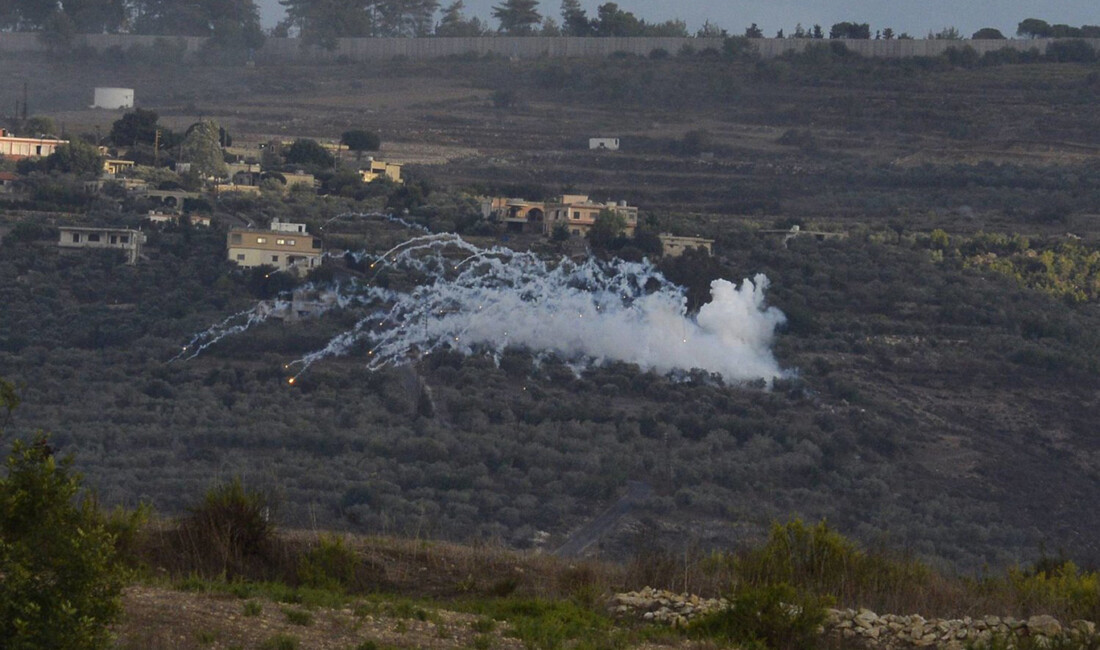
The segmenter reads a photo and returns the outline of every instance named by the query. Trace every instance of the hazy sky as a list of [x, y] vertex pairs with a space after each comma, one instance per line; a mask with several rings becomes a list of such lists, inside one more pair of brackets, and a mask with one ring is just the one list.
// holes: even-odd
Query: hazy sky
[[[914, 3], [880, 0], [678, 0], [621, 0], [616, 4], [648, 22], [659, 22], [675, 18], [683, 19], [694, 32], [706, 19], [734, 33], [742, 33], [745, 27], [754, 22], [770, 37], [780, 28], [790, 33], [799, 21], [805, 26], [820, 24], [826, 29], [837, 21], [869, 22], [873, 31], [886, 27], [920, 37], [948, 26], [954, 26], [967, 36], [983, 26], [995, 27], [1012, 38], [1018, 23], [1025, 18], [1034, 17], [1053, 23], [1064, 23], [1076, 26], [1084, 24], [1100, 24], [1100, 3], [1096, 0], [920, 0]], [[467, 15], [490, 20], [492, 7], [503, 0], [464, 0]], [[265, 26], [271, 26], [282, 17], [283, 11], [277, 0], [258, 0]], [[560, 0], [542, 0], [539, 11], [560, 21]], [[591, 17], [603, 1], [580, 0]], [[452, 0], [441, 0], [441, 5], [446, 7]]]

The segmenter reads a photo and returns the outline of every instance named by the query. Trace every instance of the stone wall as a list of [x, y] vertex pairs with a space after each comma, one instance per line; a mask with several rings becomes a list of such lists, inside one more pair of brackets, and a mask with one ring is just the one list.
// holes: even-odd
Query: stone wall
[[[646, 56], [655, 50], [664, 50], [674, 55], [686, 46], [699, 50], [723, 48], [723, 38], [639, 37], [635, 38], [521, 37], [492, 36], [467, 38], [340, 38], [335, 51], [303, 47], [297, 38], [268, 38], [254, 57], [257, 62], [302, 63], [324, 61], [383, 61], [397, 58], [421, 60], [452, 56], [483, 56], [489, 54], [514, 58], [598, 58], [623, 53]], [[1045, 51], [1052, 39], [968, 40], [908, 40], [846, 40], [842, 42], [850, 49], [864, 56], [896, 58], [939, 55], [951, 47], [969, 46], [980, 54], [1005, 48]], [[193, 37], [164, 37], [112, 34], [92, 34], [79, 37], [81, 43], [99, 50], [115, 47], [126, 49], [134, 45], [152, 46], [160, 38], [184, 43], [188, 52], [194, 52], [201, 48], [206, 39]], [[811, 44], [834, 42], [808, 39], [752, 39], [752, 44], [764, 58], [773, 58], [789, 51], [801, 51]], [[34, 33], [0, 33], [0, 52], [15, 53], [46, 50]], [[1100, 49], [1100, 39], [1087, 39], [1095, 48]]]
[[[941, 648], [945, 650], [962, 650], [969, 647], [985, 647], [995, 643], [1000, 647], [1015, 648], [1025, 638], [1035, 647], [1095, 647], [1100, 640], [1093, 622], [1078, 620], [1065, 625], [1050, 615], [1037, 615], [1024, 619], [994, 616], [947, 619], [925, 618], [919, 615], [879, 615], [867, 609], [828, 609], [821, 633], [848, 639], [864, 647], [883, 650], [898, 650], [910, 648]], [[609, 605], [610, 612], [617, 617], [632, 617], [659, 624], [682, 627], [701, 616], [730, 606], [726, 599], [706, 599], [693, 595], [646, 588], [640, 591], [615, 594]]]

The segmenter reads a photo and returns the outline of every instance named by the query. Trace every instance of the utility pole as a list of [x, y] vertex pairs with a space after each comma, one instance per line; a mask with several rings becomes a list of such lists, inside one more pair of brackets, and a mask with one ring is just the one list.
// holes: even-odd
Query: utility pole
[[159, 141], [161, 133], [159, 129], [155, 129], [154, 152], [154, 167], [157, 167], [159, 162]]
[[22, 116], [22, 120], [25, 124], [28, 118], [28, 83], [25, 79], [23, 86], [23, 99]]

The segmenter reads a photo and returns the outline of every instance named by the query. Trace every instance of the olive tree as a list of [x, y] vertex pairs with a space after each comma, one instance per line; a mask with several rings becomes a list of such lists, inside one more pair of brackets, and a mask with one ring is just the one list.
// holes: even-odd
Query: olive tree
[[341, 143], [349, 148], [349, 150], [356, 152], [356, 160], [360, 159], [363, 151], [375, 151], [379, 149], [381, 145], [381, 139], [379, 133], [365, 130], [350, 130], [342, 133]]

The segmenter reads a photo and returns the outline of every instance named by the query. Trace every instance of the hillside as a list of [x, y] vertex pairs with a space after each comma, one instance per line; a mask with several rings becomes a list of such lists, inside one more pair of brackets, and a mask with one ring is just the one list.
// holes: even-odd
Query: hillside
[[[945, 59], [875, 62], [830, 54], [760, 62], [699, 57], [517, 62], [502, 60], [253, 68], [4, 59], [14, 78], [32, 78], [33, 108], [76, 131], [108, 130], [118, 115], [80, 109], [92, 85], [135, 86], [140, 103], [180, 130], [201, 115], [220, 120], [240, 139], [306, 135], [336, 139], [343, 130], [367, 125], [383, 132], [383, 155], [399, 161], [432, 192], [408, 216], [434, 229], [451, 226], [462, 189], [534, 197], [573, 189], [639, 206], [654, 228], [716, 237], [716, 258], [667, 261], [660, 267], [699, 304], [711, 279], [768, 275], [767, 301], [788, 315], [773, 348], [787, 375], [768, 390], [695, 376], [681, 382], [623, 363], [574, 370], [515, 349], [501, 360], [436, 352], [408, 369], [367, 370], [363, 353], [318, 362], [290, 388], [284, 367], [355, 322], [354, 311], [288, 324], [267, 323], [185, 362], [167, 363], [192, 336], [276, 289], [224, 262], [224, 233], [184, 230], [150, 234], [151, 260], [131, 269], [106, 256], [61, 256], [46, 236], [0, 246], [0, 369], [26, 386], [9, 433], [48, 429], [108, 504], [147, 501], [166, 514], [179, 512], [211, 483], [239, 476], [274, 495], [287, 525], [458, 540], [499, 540], [512, 547], [553, 550], [639, 483], [650, 487], [587, 551], [621, 559], [655, 547], [673, 551], [735, 546], [759, 538], [773, 519], [821, 518], [866, 543], [907, 550], [942, 566], [965, 571], [1033, 559], [1045, 548], [1090, 564], [1099, 561], [1095, 423], [1100, 405], [1100, 315], [1088, 271], [1097, 240], [1100, 69], [1091, 65], [1043, 63], [964, 67]], [[261, 220], [287, 213], [315, 228], [354, 205], [349, 201], [293, 198], [286, 203], [226, 202], [220, 210]], [[416, 233], [383, 221], [341, 226], [343, 235], [374, 254]], [[846, 234], [841, 240], [783, 239], [760, 231], [797, 224]], [[621, 152], [589, 152], [587, 137], [612, 134], [624, 139]], [[138, 220], [93, 205], [74, 220]], [[979, 262], [991, 254], [1020, 262], [1015, 276]], [[1051, 287], [1072, 282], [1085, 298], [1077, 301]], [[1025, 250], [1008, 243], [1015, 232], [1031, 238]], [[1076, 258], [1058, 247], [1072, 241], [1083, 248]], [[15, 85], [0, 90], [0, 102], [14, 102]], [[421, 386], [428, 387], [434, 408], [423, 409]], [[9, 209], [7, 224], [31, 218]], [[1047, 250], [1061, 261], [1041, 266]], [[1081, 278], [1064, 267], [1075, 259]]]

